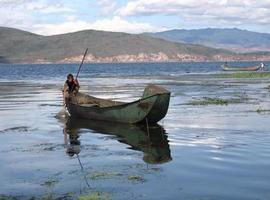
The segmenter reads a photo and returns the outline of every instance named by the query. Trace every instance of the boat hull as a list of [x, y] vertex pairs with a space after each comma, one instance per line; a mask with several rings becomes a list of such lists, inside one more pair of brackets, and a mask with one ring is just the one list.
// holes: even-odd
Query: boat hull
[[242, 67], [230, 67], [225, 65], [221, 65], [221, 67], [223, 70], [224, 71], [258, 71], [261, 67], [262, 66], [258, 66]]
[[162, 88], [157, 86], [151, 85], [146, 88], [143, 97], [139, 100], [129, 103], [115, 102], [115, 106], [113, 101], [109, 102], [110, 106], [99, 106], [98, 103], [100, 101], [104, 101], [104, 100], [93, 97], [84, 94], [84, 98], [94, 98], [96, 104], [81, 104], [76, 102], [76, 97], [71, 101], [67, 104], [67, 108], [71, 116], [85, 119], [96, 120], [109, 121], [114, 122], [129, 123], [133, 124], [138, 123], [145, 123], [146, 121], [150, 124], [156, 123], [165, 117], [169, 106], [170, 96], [170, 92]]

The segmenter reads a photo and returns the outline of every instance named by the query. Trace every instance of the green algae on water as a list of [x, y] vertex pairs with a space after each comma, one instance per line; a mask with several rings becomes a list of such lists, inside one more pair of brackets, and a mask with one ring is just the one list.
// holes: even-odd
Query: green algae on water
[[51, 180], [48, 180], [41, 184], [43, 186], [50, 188], [55, 186], [59, 181], [54, 179], [49, 179]]
[[19, 199], [13, 196], [5, 195], [4, 195], [0, 195], [0, 200], [16, 200]]
[[191, 105], [227, 105], [231, 102], [229, 100], [225, 99], [217, 98], [203, 97], [203, 99], [195, 100], [193, 100], [186, 104]]
[[91, 193], [79, 196], [77, 199], [78, 200], [111, 200], [111, 195], [106, 193], [94, 192], [95, 193]]
[[270, 112], [270, 110], [268, 109], [264, 109], [261, 107], [260, 107], [257, 109], [256, 110], [257, 113], [261, 113]]
[[215, 76], [218, 78], [270, 78], [270, 72], [238, 72], [240, 73], [236, 73], [218, 74]]
[[122, 174], [118, 172], [97, 172], [90, 174], [90, 178], [94, 180], [101, 179], [111, 178], [116, 177], [122, 176]]
[[128, 175], [128, 180], [134, 182], [145, 182], [145, 179], [142, 177], [138, 175], [130, 175], [129, 177]]
[[50, 193], [48, 194], [47, 194], [40, 199], [45, 200], [55, 200], [56, 198], [56, 196], [54, 194]]
[[231, 104], [244, 103], [250, 100], [250, 98], [246, 95], [244, 95], [240, 94], [242, 95], [237, 95], [237, 97], [225, 99], [216, 97], [203, 97], [200, 99], [193, 100], [189, 101], [186, 105], [219, 105], [226, 105]]

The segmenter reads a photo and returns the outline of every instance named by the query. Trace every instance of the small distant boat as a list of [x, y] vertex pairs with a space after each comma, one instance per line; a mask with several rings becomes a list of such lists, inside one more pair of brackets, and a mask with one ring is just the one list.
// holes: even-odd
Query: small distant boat
[[85, 94], [79, 93], [75, 96], [71, 97], [71, 100], [67, 104], [67, 109], [69, 113], [72, 117], [94, 120], [117, 122], [134, 124], [139, 123], [145, 123], [154, 124], [164, 118], [167, 112], [169, 106], [170, 96], [170, 92], [163, 88], [156, 85], [150, 85], [145, 88], [142, 98], [136, 101], [128, 103], [102, 99], [91, 96]]
[[263, 69], [264, 65], [262, 64], [257, 66], [253, 66], [239, 67], [228, 66], [227, 64], [223, 64], [222, 66], [221, 64], [221, 68], [225, 71], [257, 71], [261, 69]]

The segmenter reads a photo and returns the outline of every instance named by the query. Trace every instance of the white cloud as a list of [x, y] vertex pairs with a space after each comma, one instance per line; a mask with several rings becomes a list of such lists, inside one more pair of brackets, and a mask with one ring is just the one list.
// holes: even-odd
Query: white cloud
[[[158, 31], [165, 30], [144, 22], [128, 21], [118, 16], [113, 16], [116, 4], [116, 1], [112, 0], [103, 0], [97, 1], [100, 7], [100, 11], [103, 19], [99, 19], [95, 21], [80, 18], [77, 12], [63, 4], [61, 0], [56, 0], [53, 4], [46, 0], [0, 0], [0, 11], [1, 15], [0, 22], [0, 26], [7, 26], [21, 29], [44, 35], [52, 35], [78, 31], [88, 29], [102, 30], [106, 31], [121, 32], [136, 33], [152, 31]], [[57, 18], [57, 22], [52, 21], [52, 16]], [[65, 16], [61, 14], [65, 12]], [[112, 18], [108, 16], [112, 14]], [[38, 13], [39, 17], [36, 17]]]
[[2, 6], [15, 6], [23, 4], [30, 2], [34, 2], [34, 0], [0, 0], [1, 7]]
[[[73, 5], [78, 3], [74, 1], [52, 0], [0, 0], [0, 11], [1, 15], [0, 22], [0, 26], [5, 26], [18, 28], [42, 34], [48, 35], [76, 31], [86, 29], [93, 29], [134, 33], [153, 31], [161, 31], [165, 29], [157, 27], [148, 22], [146, 17], [139, 18], [141, 20], [145, 18], [146, 22], [138, 22], [136, 17], [141, 16], [155, 15], [156, 24], [164, 23], [162, 25], [168, 27], [177, 26], [174, 28], [182, 27], [186, 28], [209, 27], [254, 27], [262, 31], [269, 32], [270, 28], [270, 0], [262, 0], [258, 1], [252, 0], [127, 0], [123, 7], [117, 8], [121, 1], [113, 0], [96, 0], [94, 6], [90, 12], [84, 8], [80, 9], [80, 5]], [[168, 14], [173, 21], [165, 21]], [[87, 4], [87, 0], [83, 0], [82, 6]], [[90, 19], [95, 19], [99, 17], [95, 22]], [[153, 22], [153, 18], [150, 18], [151, 22]], [[136, 16], [134, 17], [126, 17], [128, 16]]]
[[186, 20], [192, 23], [202, 23], [206, 22], [210, 23], [212, 22], [218, 24], [218, 22], [230, 24], [265, 24], [266, 22], [270, 23], [270, 0], [262, 0], [258, 1], [250, 0], [186, 0], [166, 0], [168, 1], [160, 0], [136, 0], [128, 2], [125, 6], [118, 9], [117, 12], [120, 16], [136, 16], [159, 15], [173, 15], [178, 16], [182, 20]]
[[[71, 12], [74, 10], [72, 9], [67, 7], [58, 0], [59, 1], [56, 0], [54, 4], [50, 3], [45, 0], [0, 0], [0, 9], [14, 11], [30, 12], [33, 11], [44, 13], [52, 13], [59, 12], [57, 13], [64, 12]], [[13, 13], [15, 12], [10, 12]]]
[[40, 1], [35, 1], [37, 2], [32, 2], [25, 5], [27, 6], [25, 6], [28, 11], [32, 11], [44, 13], [48, 14], [53, 13], [71, 12], [74, 12], [74, 10], [68, 7], [67, 7], [60, 3], [50, 4], [48, 4], [44, 2]]
[[104, 16], [112, 14], [115, 9], [116, 5], [116, 1], [114, 0], [98, 0], [98, 4], [100, 7], [100, 12], [102, 16]]
[[138, 33], [145, 32], [161, 31], [165, 29], [155, 27], [147, 23], [129, 22], [119, 17], [116, 16], [110, 19], [106, 19], [98, 20], [94, 22], [88, 22], [80, 20], [79, 20], [73, 18], [72, 20], [62, 23], [56, 24], [39, 24], [34, 26], [33, 29], [34, 32], [39, 34], [46, 35], [60, 34], [70, 32], [74, 32], [76, 31], [90, 29], [107, 31], [118, 32]]
[[132, 1], [127, 3], [124, 7], [121, 8], [116, 12], [122, 16], [130, 16], [143, 15], [164, 14], [164, 15], [171, 14], [177, 14], [180, 10], [181, 9], [188, 9], [202, 6], [201, 1], [195, 0], [166, 0], [168, 1], [160, 0], [135, 0], [137, 1]]
[[[40, 24], [46, 20], [46, 17], [52, 14], [61, 14], [66, 12], [70, 13], [75, 11], [74, 10], [62, 4], [60, 0], [56, 0], [53, 5], [46, 0], [0, 0], [0, 11], [1, 15], [0, 22], [0, 26], [12, 27], [31, 31], [33, 26], [36, 24]], [[35, 14], [39, 14], [39, 17], [36, 17]]]
[[25, 5], [32, 2], [32, 0], [17, 0], [19, 1], [13, 0], [0, 0], [0, 11], [1, 15], [0, 22], [0, 26], [4, 26], [20, 28], [26, 29], [25, 28], [30, 26], [36, 21], [27, 11], [26, 13]]

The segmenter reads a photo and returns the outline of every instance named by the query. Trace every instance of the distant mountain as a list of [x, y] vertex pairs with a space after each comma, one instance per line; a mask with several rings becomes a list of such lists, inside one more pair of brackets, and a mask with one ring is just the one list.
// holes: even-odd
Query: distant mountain
[[147, 62], [152, 61], [156, 62], [173, 61], [217, 61], [240, 60], [265, 60], [270, 58], [267, 52], [263, 54], [236, 54], [228, 50], [212, 48], [194, 44], [190, 44], [168, 41], [163, 39], [155, 38], [142, 34], [133, 34], [88, 30], [52, 36], [43, 36], [12, 28], [0, 27], [0, 63], [7, 63], [69, 63], [80, 62], [85, 48], [89, 49], [86, 62]]
[[206, 29], [199, 29], [189, 30], [179, 29], [166, 31], [162, 32], [152, 33], [147, 33], [145, 34], [156, 38], [160, 38], [175, 42], [181, 42], [202, 45], [217, 48], [221, 48], [231, 50], [237, 52], [245, 52], [266, 51], [270, 51], [270, 34], [253, 32], [234, 28], [235, 29], [215, 29], [210, 28]]
[[42, 36], [12, 28], [0, 27], [0, 59], [11, 62], [77, 62], [81, 59], [81, 55], [85, 48], [89, 48], [88, 61], [99, 62], [117, 62], [156, 61], [179, 60], [192, 60], [196, 59], [207, 60], [211, 60], [216, 55], [231, 55], [230, 51], [205, 47], [199, 45], [185, 44], [171, 42], [161, 39], [157, 39], [140, 34], [131, 34], [123, 33], [88, 30], [65, 34], [50, 36]]

